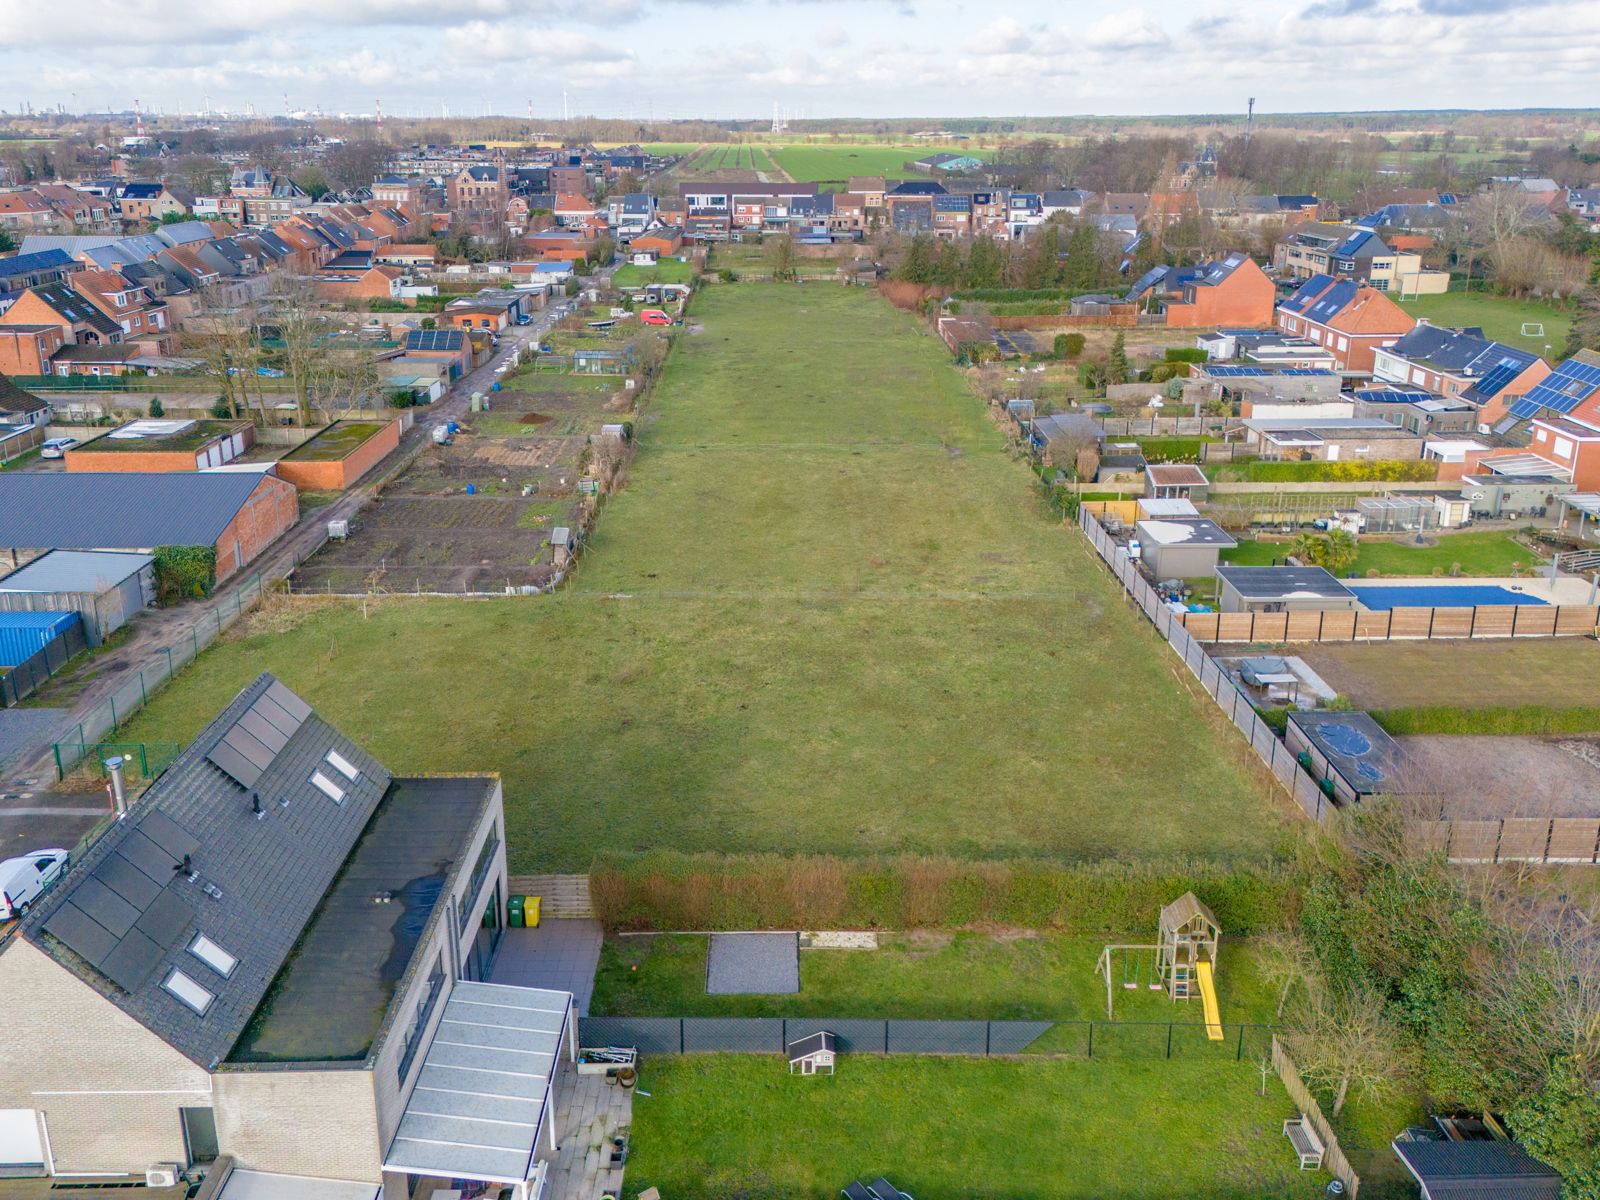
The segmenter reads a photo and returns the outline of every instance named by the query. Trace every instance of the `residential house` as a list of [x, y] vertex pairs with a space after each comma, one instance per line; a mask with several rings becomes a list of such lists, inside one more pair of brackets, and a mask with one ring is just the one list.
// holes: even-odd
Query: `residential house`
[[59, 248], [51, 248], [31, 253], [20, 253], [10, 257], [0, 258], [0, 313], [4, 312], [19, 294], [27, 288], [60, 281], [79, 268], [79, 264], [65, 251]]
[[[1169, 327], [1249, 327], [1270, 325], [1273, 321], [1276, 296], [1276, 287], [1249, 254], [1235, 253], [1224, 258], [1181, 272], [1175, 290], [1169, 285], [1162, 309]], [[1139, 301], [1141, 288], [1153, 272], [1147, 274], [1128, 295], [1131, 302]], [[1177, 269], [1167, 268], [1170, 277]]]
[[1331, 354], [1339, 371], [1365, 376], [1372, 373], [1376, 351], [1393, 345], [1416, 325], [1415, 319], [1379, 291], [1351, 279], [1319, 274], [1310, 278], [1290, 297], [1277, 307], [1277, 325], [1283, 332], [1315, 342]]
[[[629, 193], [609, 198], [606, 207], [607, 220], [621, 238], [628, 239], [644, 232], [656, 221], [657, 199], [646, 193]], [[559, 210], [556, 214], [558, 221], [560, 216]]]
[[63, 345], [114, 345], [124, 341], [124, 332], [118, 323], [66, 283], [54, 283], [29, 289], [12, 304], [0, 319], [0, 326], [18, 326], [57, 325], [62, 331]]
[[564, 227], [581, 227], [586, 225], [598, 214], [594, 203], [581, 193], [558, 193], [555, 198], [553, 212], [556, 223]]
[[35, 184], [33, 190], [48, 204], [76, 231], [111, 232], [115, 226], [114, 204], [104, 197], [63, 184]]
[[851, 177], [847, 180], [845, 194], [861, 197], [863, 205], [868, 208], [884, 208], [889, 183], [882, 177]]
[[1385, 420], [1374, 418], [1247, 418], [1242, 421], [1241, 446], [1264, 459], [1280, 461], [1407, 461], [1420, 459], [1423, 448], [1423, 437]]
[[1275, 249], [1275, 264], [1293, 279], [1304, 280], [1319, 275], [1337, 275], [1359, 280], [1378, 291], [1415, 295], [1444, 293], [1448, 286], [1448, 273], [1424, 269], [1420, 254], [1395, 251], [1371, 227], [1311, 222], [1295, 227]]
[[447, 197], [449, 208], [472, 219], [491, 219], [497, 221], [503, 216], [508, 198], [507, 186], [500, 167], [490, 164], [477, 164], [464, 167], [447, 182]]
[[1510, 402], [1525, 395], [1552, 370], [1537, 354], [1488, 339], [1479, 328], [1456, 330], [1421, 322], [1392, 345], [1374, 349], [1373, 379], [1444, 396], [1461, 398], [1481, 410], [1480, 425], [1491, 426], [1503, 419]]
[[57, 210], [31, 189], [21, 189], [0, 193], [0, 227], [13, 234], [23, 234], [52, 231], [66, 224]]
[[[494, 774], [397, 777], [271, 675], [261, 675], [234, 698], [139, 798], [73, 861], [0, 954], [0, 994], [10, 1011], [0, 1068], [7, 1148], [58, 1175], [140, 1175], [154, 1162], [232, 1169], [207, 1185], [220, 1200], [375, 1194], [398, 1200], [455, 1180], [481, 1196], [509, 1187], [516, 1200], [538, 1195], [556, 1145], [554, 1081], [559, 1061], [576, 1057], [572, 995], [487, 982], [503, 938], [507, 881], [502, 787]], [[71, 1079], [72, 1095], [51, 1085]]]
[[432, 243], [400, 243], [385, 246], [376, 253], [376, 261], [381, 264], [397, 266], [410, 270], [433, 270], [438, 264], [438, 247]]
[[11, 375], [35, 377], [53, 374], [52, 359], [68, 343], [69, 332], [62, 324], [11, 324], [0, 318], [0, 375]]
[[145, 287], [130, 281], [120, 272], [95, 269], [80, 272], [71, 277], [72, 287], [120, 326], [126, 342], [137, 344], [150, 354], [164, 356], [172, 355], [177, 345], [165, 302], [153, 297]]
[[391, 174], [374, 181], [370, 192], [374, 203], [402, 210], [414, 217], [422, 212], [423, 188], [418, 181]]
[[386, 265], [369, 265], [365, 269], [331, 272], [315, 277], [314, 288], [317, 296], [335, 303], [359, 302], [373, 300], [391, 300], [399, 298], [403, 272], [400, 268]]
[[5, 373], [0, 373], [0, 425], [13, 427], [20, 426], [30, 428], [48, 424], [52, 410], [48, 402], [28, 392], [16, 384]]
[[455, 380], [471, 367], [472, 351], [466, 331], [460, 329], [410, 330], [405, 336], [403, 359], [442, 364], [448, 370], [448, 379]]
[[1559, 364], [1523, 396], [1508, 403], [1506, 415], [1493, 431], [1506, 434], [1517, 428], [1525, 428], [1528, 442], [1524, 448], [1496, 448], [1467, 461], [1467, 469], [1499, 475], [1551, 477], [1574, 484], [1579, 492], [1600, 491], [1600, 352], [1585, 350]]
[[158, 223], [170, 216], [186, 215], [192, 212], [194, 198], [159, 181], [150, 183], [134, 182], [124, 185], [118, 199], [118, 211], [123, 221], [131, 223]]

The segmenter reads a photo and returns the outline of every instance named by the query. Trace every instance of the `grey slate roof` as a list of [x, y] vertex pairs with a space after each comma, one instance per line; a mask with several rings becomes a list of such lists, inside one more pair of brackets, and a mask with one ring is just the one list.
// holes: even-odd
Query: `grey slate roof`
[[0, 374], [0, 414], [30, 414], [48, 409], [47, 402], [33, 395], [11, 381], [10, 377]]
[[124, 552], [86, 552], [57, 550], [43, 555], [8, 575], [0, 576], [0, 592], [65, 593], [84, 593], [97, 594], [116, 586], [153, 563], [153, 558], [147, 554]]
[[9, 548], [112, 549], [146, 549], [166, 545], [213, 545], [263, 479], [254, 473], [177, 473], [163, 474], [60, 472], [0, 474], [0, 546]]
[[[193, 1061], [208, 1068], [225, 1056], [245, 1027], [389, 785], [391, 776], [376, 760], [311, 712], [255, 783], [266, 816], [257, 821], [248, 792], [206, 758], [208, 753], [269, 689], [288, 691], [264, 673], [232, 702], [171, 765], [119, 823], [98, 840], [26, 918], [21, 933]], [[164, 939], [156, 966], [130, 988], [121, 987], [52, 934], [86, 946], [83, 911], [105, 912], [107, 890], [153, 909], [164, 904], [176, 933]], [[357, 781], [349, 782], [331, 768], [322, 769], [348, 786], [338, 805], [309, 782], [331, 747], [360, 770]], [[215, 995], [205, 1015], [198, 1014], [166, 991], [162, 983], [175, 966]], [[193, 882], [149, 846], [169, 839], [172, 825], [195, 843], [190, 865], [199, 878]], [[188, 951], [196, 931], [204, 934], [239, 960], [230, 977], [224, 978]], [[92, 921], [86, 937], [106, 937]]]
[[1276, 599], [1293, 596], [1347, 599], [1354, 597], [1349, 589], [1324, 568], [1283, 566], [1247, 567], [1222, 565], [1216, 573], [1247, 599]]
[[1557, 1200], [1561, 1193], [1562, 1178], [1556, 1171], [1528, 1155], [1518, 1144], [1504, 1141], [1472, 1141], [1396, 1140], [1392, 1147], [1421, 1185], [1428, 1200]]

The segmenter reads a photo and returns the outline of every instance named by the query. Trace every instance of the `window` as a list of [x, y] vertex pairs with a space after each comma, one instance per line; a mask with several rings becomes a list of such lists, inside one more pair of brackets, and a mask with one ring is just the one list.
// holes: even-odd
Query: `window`
[[230, 977], [237, 965], [238, 959], [204, 934], [197, 934], [189, 947], [189, 951], [224, 978]]
[[359, 769], [352, 764], [335, 750], [330, 749], [324, 760], [353, 782], [359, 777]]
[[342, 803], [345, 794], [344, 789], [340, 787], [320, 771], [315, 771], [312, 776], [310, 782], [336, 803]]
[[464, 931], [471, 917], [474, 906], [484, 880], [494, 866], [499, 845], [495, 830], [491, 829], [476, 861], [464, 895], [461, 916], [461, 926]]
[[441, 953], [427, 981], [424, 992], [419, 999], [406, 1035], [405, 1047], [398, 1069], [399, 1082], [403, 1086], [421, 1043], [434, 1007], [443, 990], [445, 975], [444, 957]]
[[214, 1000], [214, 994], [180, 970], [174, 969], [163, 983], [163, 988], [198, 1014], [204, 1015]]

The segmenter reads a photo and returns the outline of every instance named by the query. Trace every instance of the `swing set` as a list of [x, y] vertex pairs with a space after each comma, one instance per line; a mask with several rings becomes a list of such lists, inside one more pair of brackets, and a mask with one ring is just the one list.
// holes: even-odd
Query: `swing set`
[[1214, 1039], [1222, 1035], [1212, 979], [1218, 956], [1221, 929], [1214, 915], [1191, 891], [1161, 909], [1158, 922], [1159, 944], [1106, 944], [1095, 968], [1105, 978], [1107, 1019], [1113, 1019], [1115, 956], [1122, 954], [1122, 989], [1136, 991], [1142, 979], [1150, 991], [1165, 991], [1174, 1001], [1200, 997], [1205, 1003], [1208, 1032]]

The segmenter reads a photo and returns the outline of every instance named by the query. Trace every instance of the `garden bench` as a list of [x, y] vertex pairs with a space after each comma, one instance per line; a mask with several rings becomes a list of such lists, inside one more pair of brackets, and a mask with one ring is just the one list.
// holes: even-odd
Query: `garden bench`
[[1318, 1169], [1322, 1166], [1325, 1149], [1316, 1131], [1304, 1115], [1284, 1121], [1284, 1132], [1298, 1155], [1301, 1170]]

